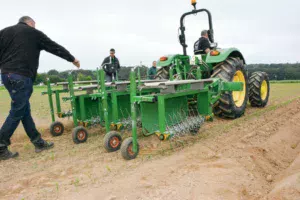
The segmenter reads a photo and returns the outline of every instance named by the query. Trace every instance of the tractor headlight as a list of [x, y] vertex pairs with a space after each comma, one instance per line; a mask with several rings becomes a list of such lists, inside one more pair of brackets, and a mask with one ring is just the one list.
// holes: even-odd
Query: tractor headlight
[[161, 61], [167, 61], [168, 59], [168, 57], [164, 56], [165, 57], [161, 57], [160, 60]]
[[210, 50], [210, 55], [212, 56], [216, 56], [220, 55], [220, 52], [216, 50], [212, 50], [211, 52]]

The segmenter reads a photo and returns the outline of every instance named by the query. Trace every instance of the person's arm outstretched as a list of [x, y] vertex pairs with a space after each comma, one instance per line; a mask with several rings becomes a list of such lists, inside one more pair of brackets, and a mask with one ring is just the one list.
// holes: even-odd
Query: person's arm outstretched
[[73, 63], [75, 66], [79, 68], [80, 66], [80, 62], [67, 50], [62, 46], [53, 41], [46, 35], [43, 32], [39, 31], [39, 44], [41, 49], [46, 51], [59, 57]]

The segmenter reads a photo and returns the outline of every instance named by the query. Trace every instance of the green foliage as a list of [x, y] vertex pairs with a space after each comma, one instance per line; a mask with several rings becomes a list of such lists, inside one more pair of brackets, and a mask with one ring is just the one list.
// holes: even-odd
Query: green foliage
[[[292, 82], [300, 80], [300, 63], [290, 64], [250, 64], [246, 66], [250, 76], [254, 71], [263, 71], [268, 73], [270, 80], [296, 80]], [[67, 80], [69, 74], [72, 73], [74, 80], [83, 81], [97, 80], [97, 74], [96, 70], [77, 70], [73, 71], [69, 70], [61, 72], [59, 72], [56, 70], [51, 70], [47, 73], [38, 74], [36, 79], [34, 83], [37, 84], [43, 83], [46, 84], [47, 77], [50, 78], [51, 83], [61, 82]], [[118, 72], [118, 76], [119, 80], [129, 80], [129, 76], [130, 72], [133, 67], [121, 67], [120, 71]], [[145, 66], [141, 66], [134, 69], [137, 74], [140, 68], [141, 79], [147, 79], [147, 73], [149, 69]]]
[[292, 64], [287, 64], [253, 64], [247, 65], [247, 68], [250, 74], [255, 71], [263, 71], [267, 73], [268, 73], [270, 80], [300, 80], [300, 63]]
[[279, 84], [286, 83], [300, 83], [300, 80], [278, 80], [280, 81], [276, 80], [271, 80], [270, 83], [275, 83], [273, 84], [277, 83], [281, 83]]
[[54, 75], [58, 76], [59, 74], [59, 72], [57, 70], [53, 69], [49, 71], [48, 71], [47, 75], [50, 76]]
[[135, 71], [137, 74], [139, 69], [140, 71], [141, 79], [147, 79], [147, 75], [149, 68], [148, 68], [145, 66], [140, 66], [142, 67], [137, 67], [135, 70]]
[[121, 67], [119, 71], [118, 76], [119, 80], [128, 80], [129, 78], [129, 76], [131, 69], [130, 67]]
[[57, 75], [50, 75], [49, 78], [51, 83], [63, 82], [65, 80], [61, 78]]
[[43, 74], [37, 74], [37, 76], [34, 82], [35, 85], [42, 83], [46, 84], [47, 78], [47, 74], [45, 73], [41, 73]]
[[92, 76], [90, 75], [87, 76], [81, 73], [80, 72], [77, 76], [77, 80], [80, 81], [91, 81], [92, 80]]

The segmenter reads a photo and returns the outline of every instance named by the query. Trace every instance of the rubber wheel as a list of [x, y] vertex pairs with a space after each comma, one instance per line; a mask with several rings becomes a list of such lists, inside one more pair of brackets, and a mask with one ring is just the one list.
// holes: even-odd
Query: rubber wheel
[[122, 142], [122, 138], [120, 134], [118, 132], [114, 131], [111, 131], [107, 133], [106, 134], [104, 138], [104, 145], [105, 149], [109, 152], [113, 152], [119, 150], [121, 146]]
[[137, 147], [137, 151], [135, 154], [132, 149], [133, 145], [133, 139], [134, 138], [130, 137], [126, 139], [125, 139], [122, 144], [121, 147], [121, 153], [122, 157], [126, 160], [131, 160], [136, 158], [139, 152], [139, 143]]
[[50, 132], [52, 136], [56, 137], [62, 135], [64, 131], [64, 126], [61, 122], [55, 121], [57, 122], [53, 122], [50, 126]]
[[73, 130], [72, 137], [73, 140], [75, 144], [78, 144], [86, 142], [88, 137], [88, 133], [86, 129], [84, 127], [80, 126], [78, 127], [77, 127]]
[[155, 78], [155, 80], [164, 80], [164, 79], [168, 80], [169, 78], [169, 68], [171, 67], [167, 66], [169, 67], [162, 67], [158, 70], [157, 71]]
[[265, 107], [267, 104], [269, 99], [270, 91], [270, 87], [269, 78], [266, 72], [255, 72], [251, 74], [249, 86], [250, 84], [249, 95], [249, 100], [252, 107]]
[[221, 98], [214, 104], [213, 109], [214, 114], [222, 118], [229, 118], [233, 119], [241, 117], [244, 113], [246, 108], [249, 93], [247, 73], [246, 72], [243, 61], [238, 58], [231, 57], [226, 60], [215, 67], [213, 72], [212, 77], [221, 79], [228, 82], [243, 82], [244, 86], [243, 91], [225, 92], [221, 94]]

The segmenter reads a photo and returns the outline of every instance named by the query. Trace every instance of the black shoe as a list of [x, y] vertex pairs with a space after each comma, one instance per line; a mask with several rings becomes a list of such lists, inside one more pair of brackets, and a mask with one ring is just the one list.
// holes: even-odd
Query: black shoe
[[39, 142], [34, 144], [35, 146], [35, 152], [38, 153], [42, 152], [42, 151], [50, 149], [54, 147], [54, 143], [52, 142], [48, 142], [44, 140], [41, 139]]
[[7, 159], [15, 158], [19, 156], [19, 153], [17, 152], [13, 152], [9, 151], [7, 147], [3, 147], [0, 152], [0, 160], [9, 160]]

